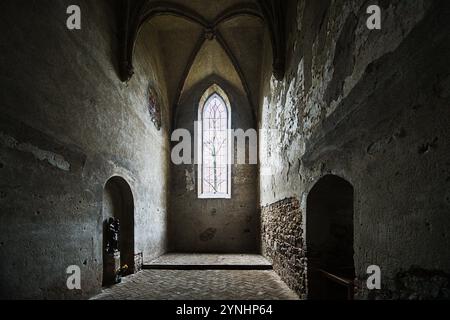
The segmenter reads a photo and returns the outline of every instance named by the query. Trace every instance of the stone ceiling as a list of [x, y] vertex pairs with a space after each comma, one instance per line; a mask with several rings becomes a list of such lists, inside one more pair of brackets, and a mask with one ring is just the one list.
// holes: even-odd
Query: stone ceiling
[[[225, 80], [247, 97], [251, 106], [255, 109], [260, 91], [262, 61], [263, 57], [265, 32], [274, 29], [274, 23], [266, 17], [273, 17], [272, 11], [279, 6], [278, 1], [266, 0], [187, 0], [147, 1], [133, 2], [134, 6], [126, 9], [131, 12], [128, 39], [128, 50], [136, 40], [138, 32], [143, 25], [150, 26], [158, 33], [158, 43], [152, 43], [151, 46], [157, 46], [161, 53], [167, 85], [169, 103], [176, 107], [182, 96], [201, 81], [211, 76]], [[125, 79], [132, 76], [132, 52], [124, 61]], [[274, 43], [274, 36], [272, 35], [272, 48]]]

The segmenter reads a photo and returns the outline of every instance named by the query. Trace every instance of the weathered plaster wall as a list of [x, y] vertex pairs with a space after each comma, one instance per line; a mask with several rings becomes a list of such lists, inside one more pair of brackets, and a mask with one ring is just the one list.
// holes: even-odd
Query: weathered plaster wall
[[[305, 294], [304, 279], [305, 224], [308, 220], [306, 201], [309, 191], [322, 175], [331, 174], [341, 176], [353, 184], [355, 191], [354, 242], [356, 273], [362, 287], [357, 296], [361, 298], [430, 298], [449, 297], [450, 251], [449, 225], [450, 135], [450, 108], [450, 67], [448, 60], [450, 46], [449, 1], [380, 1], [382, 12], [382, 31], [369, 31], [366, 27], [366, 8], [374, 2], [321, 0], [317, 1], [298, 1], [296, 19], [287, 23], [290, 29], [288, 45], [289, 59], [287, 75], [284, 81], [279, 82], [270, 77], [270, 65], [267, 61], [262, 105], [259, 116], [260, 136], [260, 146], [268, 146], [260, 151], [261, 168], [260, 187], [263, 226], [262, 245], [264, 253], [274, 261], [286, 261], [286, 266], [275, 268], [299, 294]], [[300, 202], [299, 219], [273, 219], [279, 200], [295, 198]], [[382, 291], [368, 292], [365, 288], [366, 268], [374, 263], [382, 268]], [[292, 257], [277, 249], [283, 244], [287, 227], [291, 230], [299, 253]], [[289, 283], [295, 277], [299, 284]], [[270, 224], [263, 221], [277, 221]]]
[[[117, 72], [119, 37], [117, 15], [121, 13], [115, 1], [77, 1], [82, 11], [82, 31], [69, 31], [66, 27], [66, 10], [71, 1], [7, 1], [0, 3], [2, 34], [0, 44], [2, 53], [0, 59], [0, 195], [0, 298], [86, 298], [100, 291], [102, 280], [102, 201], [104, 185], [109, 178], [117, 175], [123, 177], [131, 187], [135, 203], [135, 250], [142, 253], [147, 261], [166, 252], [167, 175], [168, 171], [167, 103], [157, 51], [150, 45], [155, 36], [147, 29], [143, 30], [135, 52], [136, 75], [127, 85], [120, 81]], [[154, 84], [161, 95], [164, 119], [162, 131], [156, 130], [150, 119], [146, 96], [149, 83]], [[82, 291], [68, 291], [66, 287], [66, 268], [71, 265], [81, 266]]]
[[[175, 252], [202, 253], [254, 253], [258, 251], [260, 221], [257, 209], [257, 165], [232, 165], [232, 199], [198, 199], [198, 178], [197, 165], [171, 165], [170, 218], [169, 222], [170, 232], [170, 249]], [[247, 99], [239, 93], [237, 89], [222, 79], [212, 76], [199, 83], [183, 96], [177, 110], [175, 127], [189, 130], [194, 146], [194, 123], [198, 118], [199, 102], [206, 90], [215, 83], [223, 89], [230, 100], [232, 112], [232, 129], [240, 128], [244, 130], [255, 128], [253, 114]]]

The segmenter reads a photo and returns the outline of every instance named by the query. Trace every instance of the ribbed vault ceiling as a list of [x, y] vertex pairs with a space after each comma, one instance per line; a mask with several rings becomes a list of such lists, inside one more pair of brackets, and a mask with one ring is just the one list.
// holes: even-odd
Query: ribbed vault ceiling
[[[255, 1], [229, 0], [169, 0], [160, 5], [161, 9], [158, 14], [148, 19], [145, 23], [150, 24], [156, 31], [158, 35], [158, 42], [150, 45], [157, 45], [161, 51], [170, 103], [176, 106], [180, 98], [188, 91], [198, 83], [208, 77], [215, 76], [224, 79], [248, 97], [251, 106], [255, 106], [259, 96], [264, 32], [265, 28], [263, 18]], [[164, 4], [171, 8], [181, 9], [181, 14], [170, 9], [164, 12]]]

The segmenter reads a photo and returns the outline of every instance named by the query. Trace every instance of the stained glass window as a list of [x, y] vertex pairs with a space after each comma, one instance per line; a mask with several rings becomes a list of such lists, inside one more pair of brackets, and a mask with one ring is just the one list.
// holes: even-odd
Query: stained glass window
[[201, 170], [200, 175], [201, 180], [200, 197], [205, 198], [230, 198], [230, 165], [229, 161], [230, 149], [229, 133], [230, 125], [230, 112], [225, 101], [218, 93], [213, 93], [206, 101], [200, 112], [201, 134], [201, 164], [199, 170]]

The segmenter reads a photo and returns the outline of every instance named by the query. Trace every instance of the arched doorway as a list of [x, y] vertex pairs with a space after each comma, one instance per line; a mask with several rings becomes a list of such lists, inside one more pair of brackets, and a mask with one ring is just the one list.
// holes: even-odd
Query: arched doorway
[[[134, 273], [134, 201], [131, 189], [128, 183], [122, 177], [112, 177], [106, 184], [104, 189], [103, 200], [103, 255], [105, 259], [106, 243], [106, 234], [107, 222], [110, 218], [114, 218], [120, 220], [120, 235], [119, 239], [120, 261], [121, 266], [127, 265], [129, 274]], [[104, 277], [103, 285], [107, 284]], [[105, 262], [104, 264], [104, 274], [105, 276]]]
[[327, 175], [318, 181], [308, 196], [307, 203], [307, 218], [306, 233], [308, 265], [308, 299], [330, 299], [334, 300], [353, 299], [353, 281], [355, 277], [354, 256], [354, 249], [353, 245], [354, 235], [353, 215], [354, 211], [354, 190], [352, 185], [342, 178], [332, 175]]

